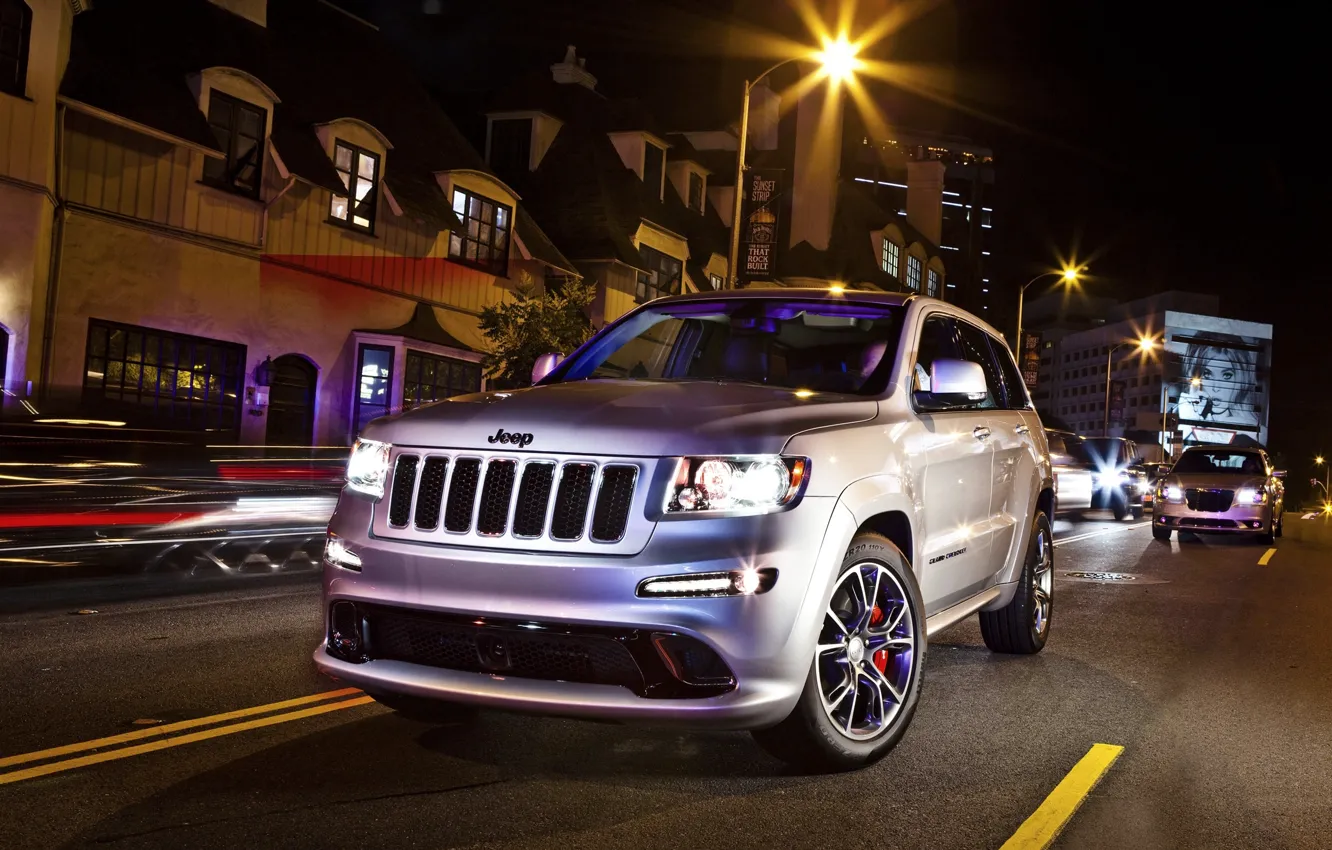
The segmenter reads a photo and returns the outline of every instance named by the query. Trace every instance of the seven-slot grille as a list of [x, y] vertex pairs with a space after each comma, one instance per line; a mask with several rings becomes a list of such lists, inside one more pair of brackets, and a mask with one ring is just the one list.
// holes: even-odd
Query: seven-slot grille
[[1223, 512], [1229, 510], [1233, 501], [1234, 491], [1227, 489], [1209, 489], [1191, 488], [1186, 491], [1186, 501], [1189, 509], [1204, 512]]
[[519, 539], [535, 539], [546, 536], [555, 541], [574, 542], [586, 536], [595, 543], [617, 543], [625, 536], [639, 470], [635, 464], [572, 460], [561, 463], [547, 459], [521, 461], [514, 458], [428, 455], [405, 452], [396, 457], [388, 502], [388, 526], [405, 530], [410, 522], [417, 531], [434, 531], [442, 525], [445, 532], [498, 538], [507, 534]]

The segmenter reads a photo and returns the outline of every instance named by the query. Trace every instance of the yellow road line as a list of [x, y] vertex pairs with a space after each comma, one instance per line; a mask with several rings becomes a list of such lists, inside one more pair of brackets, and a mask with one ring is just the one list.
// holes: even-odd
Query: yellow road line
[[0, 785], [10, 784], [105, 762], [128, 758], [164, 749], [278, 724], [363, 705], [373, 702], [373, 697], [364, 696], [358, 698], [316, 706], [311, 708], [280, 714], [138, 745], [51, 763], [8, 773], [0, 774]]
[[24, 763], [44, 760], [147, 738], [165, 736], [175, 732], [324, 701], [361, 693], [358, 688], [346, 688], [218, 714], [143, 729], [131, 732], [4, 758], [0, 758], [0, 769]]
[[1049, 847], [1106, 772], [1123, 751], [1123, 746], [1099, 744], [1094, 745], [1061, 781], [1040, 806], [1002, 846], [1001, 850], [1042, 850]]
[[1262, 566], [1266, 566], [1278, 550], [1274, 548], [1269, 548], [1261, 557], [1258, 562], [1258, 565]]

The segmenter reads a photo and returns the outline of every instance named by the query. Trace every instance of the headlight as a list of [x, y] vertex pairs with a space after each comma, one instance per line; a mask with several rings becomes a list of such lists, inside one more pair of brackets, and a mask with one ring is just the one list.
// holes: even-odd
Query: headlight
[[383, 497], [390, 458], [391, 444], [369, 440], [358, 439], [354, 445], [347, 467], [347, 481], [350, 488], [378, 499]]
[[1123, 486], [1129, 484], [1130, 478], [1126, 471], [1106, 471], [1108, 472], [1099, 473], [1094, 476], [1095, 486], [1099, 489], [1104, 489], [1117, 486]]
[[665, 513], [738, 512], [762, 513], [786, 506], [796, 498], [808, 479], [809, 459], [773, 455], [744, 457], [688, 457], [679, 459], [676, 475], [665, 501]]
[[1183, 490], [1177, 486], [1167, 486], [1158, 491], [1160, 498], [1170, 502], [1182, 502], [1184, 498]]
[[1242, 504], [1264, 504], [1266, 500], [1266, 492], [1253, 488], [1243, 488], [1238, 491], [1237, 496], [1237, 501]]

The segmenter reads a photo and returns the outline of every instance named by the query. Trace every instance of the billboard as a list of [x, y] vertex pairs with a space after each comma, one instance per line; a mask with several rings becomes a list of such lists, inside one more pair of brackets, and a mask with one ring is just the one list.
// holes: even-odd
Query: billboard
[[1184, 445], [1205, 444], [1266, 445], [1269, 407], [1272, 325], [1166, 311], [1166, 334], [1168, 411], [1177, 418], [1179, 435]]
[[1037, 385], [1039, 378], [1041, 339], [1041, 334], [1023, 331], [1019, 356], [1019, 360], [1024, 382], [1029, 390], [1033, 390]]
[[771, 279], [775, 272], [776, 251], [778, 242], [778, 219], [783, 171], [778, 169], [752, 169], [745, 174], [741, 239], [744, 246], [739, 261], [739, 276], [743, 281]]

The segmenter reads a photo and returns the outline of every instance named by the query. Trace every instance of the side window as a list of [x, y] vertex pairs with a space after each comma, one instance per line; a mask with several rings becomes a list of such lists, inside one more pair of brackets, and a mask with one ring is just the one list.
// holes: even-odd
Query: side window
[[1047, 438], [1049, 454], [1054, 455], [1062, 455], [1066, 453], [1064, 441], [1061, 436], [1053, 434], [1049, 434]]
[[926, 317], [921, 329], [915, 366], [913, 370], [912, 391], [930, 392], [930, 377], [932, 364], [939, 359], [961, 359], [956, 340], [954, 325], [952, 319], [939, 313]]
[[1021, 374], [1011, 354], [1005, 345], [986, 334], [994, 358], [997, 362], [1004, 382], [1005, 408], [1013, 410], [1030, 409], [1030, 400]]
[[979, 364], [984, 371], [988, 390], [986, 399], [975, 406], [980, 409], [994, 409], [1000, 406], [998, 401], [1002, 394], [1003, 382], [1002, 374], [990, 349], [988, 334], [975, 327], [964, 322], [957, 322], [958, 335], [961, 346], [962, 359]]

